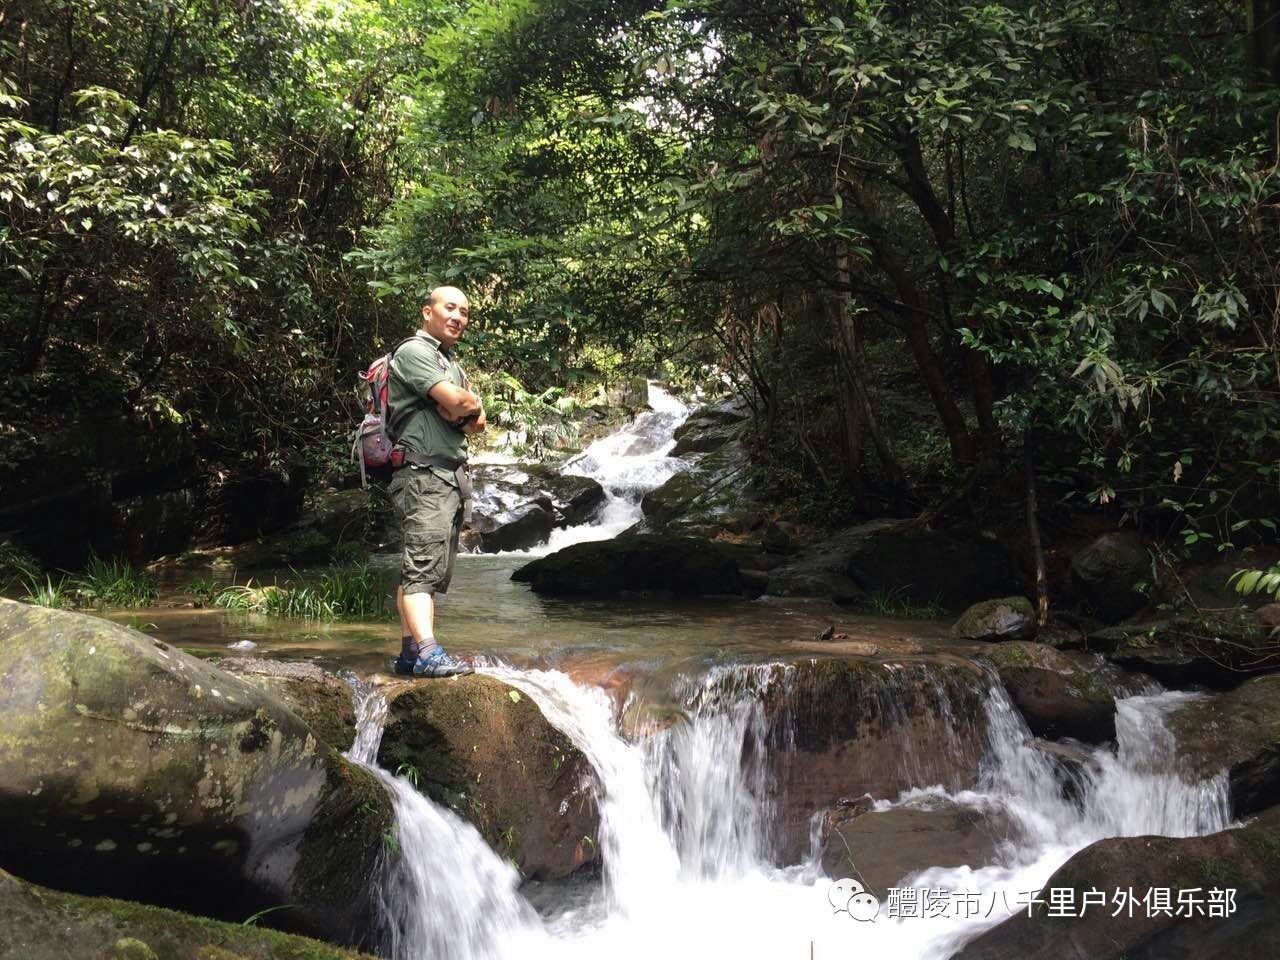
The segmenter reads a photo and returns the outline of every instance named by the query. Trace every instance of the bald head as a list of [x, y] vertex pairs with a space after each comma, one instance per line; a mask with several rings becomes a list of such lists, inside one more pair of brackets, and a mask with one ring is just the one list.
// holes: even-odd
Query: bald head
[[440, 342], [445, 349], [449, 349], [462, 337], [469, 319], [469, 302], [461, 290], [451, 286], [439, 286], [432, 290], [422, 310], [422, 329]]
[[427, 306], [431, 306], [443, 300], [447, 299], [457, 301], [463, 304], [468, 304], [468, 300], [465, 294], [458, 288], [451, 286], [437, 286], [430, 291], [426, 303]]

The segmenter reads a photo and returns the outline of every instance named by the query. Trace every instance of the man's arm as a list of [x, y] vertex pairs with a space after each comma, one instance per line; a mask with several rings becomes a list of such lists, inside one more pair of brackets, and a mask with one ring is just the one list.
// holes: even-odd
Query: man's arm
[[436, 402], [438, 411], [443, 418], [450, 421], [457, 421], [467, 417], [482, 415], [483, 409], [479, 397], [470, 391], [447, 381], [442, 381], [429, 388], [428, 397]]

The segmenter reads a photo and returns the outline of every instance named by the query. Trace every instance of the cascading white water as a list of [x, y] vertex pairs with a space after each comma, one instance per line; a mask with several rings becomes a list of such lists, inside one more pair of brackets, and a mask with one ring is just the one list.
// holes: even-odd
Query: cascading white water
[[395, 816], [395, 843], [389, 845], [383, 882], [375, 897], [381, 921], [380, 951], [393, 960], [488, 960], [511, 954], [511, 944], [517, 939], [537, 932], [541, 925], [533, 911], [518, 893], [519, 875], [513, 867], [499, 859], [470, 824], [424, 797], [405, 779], [392, 776], [375, 765], [387, 713], [387, 700], [376, 687], [355, 681], [354, 686], [357, 718], [355, 743], [345, 756], [380, 778], [391, 794]]
[[675, 443], [673, 434], [689, 415], [689, 408], [656, 385], [649, 384], [649, 409], [619, 430], [595, 442], [565, 463], [562, 473], [591, 478], [601, 484], [606, 499], [592, 523], [554, 530], [547, 544], [532, 551], [538, 553], [552, 552], [574, 543], [610, 539], [642, 519], [640, 501], [645, 493], [660, 486], [673, 475], [688, 468], [688, 462], [668, 455]]
[[[912, 790], [878, 809], [944, 799], [983, 810], [1002, 809], [1020, 830], [998, 863], [975, 867], [931, 868], [899, 881], [900, 885], [975, 894], [992, 907], [984, 914], [890, 919], [883, 908], [875, 922], [860, 923], [832, 910], [817, 859], [782, 869], [771, 861], [769, 790], [764, 764], [765, 722], [759, 695], [768, 667], [725, 666], [683, 683], [684, 720], [632, 744], [620, 737], [614, 704], [597, 688], [581, 687], [557, 671], [482, 670], [531, 696], [548, 720], [584, 752], [598, 778], [604, 884], [595, 902], [560, 911], [540, 924], [517, 894], [515, 873], [492, 854], [470, 826], [421, 797], [407, 782], [379, 773], [395, 799], [401, 858], [381, 899], [391, 930], [390, 955], [398, 960], [483, 957], [570, 958], [734, 955], [744, 960], [865, 955], [943, 960], [983, 930], [1005, 919], [1069, 857], [1088, 843], [1108, 836], [1150, 834], [1182, 836], [1219, 830], [1230, 824], [1225, 777], [1195, 784], [1183, 782], [1174, 769], [1173, 743], [1162, 718], [1192, 695], [1164, 693], [1119, 702], [1116, 749], [1097, 749], [1072, 801], [1050, 758], [1025, 745], [1031, 734], [997, 681], [986, 701], [987, 747], [979, 782], [973, 790], [947, 793], [940, 788]], [[376, 694], [362, 700], [354, 760], [368, 765], [375, 755], [385, 703]], [[742, 674], [737, 683], [721, 682], [732, 672]]]

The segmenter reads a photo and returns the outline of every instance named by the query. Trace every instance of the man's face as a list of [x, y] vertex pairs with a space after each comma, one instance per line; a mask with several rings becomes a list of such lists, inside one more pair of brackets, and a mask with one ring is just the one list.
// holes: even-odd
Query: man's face
[[438, 340], [447, 349], [452, 347], [464, 334], [469, 318], [469, 303], [464, 294], [454, 288], [447, 288], [438, 292], [434, 303], [429, 303], [423, 307], [423, 330]]

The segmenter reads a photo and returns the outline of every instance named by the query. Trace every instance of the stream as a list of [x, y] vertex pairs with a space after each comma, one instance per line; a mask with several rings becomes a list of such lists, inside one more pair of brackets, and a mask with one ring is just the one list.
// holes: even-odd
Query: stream
[[[394, 798], [398, 850], [379, 892], [383, 953], [395, 960], [448, 960], [697, 957], [815, 960], [859, 956], [940, 960], [1021, 908], [1069, 856], [1100, 838], [1149, 834], [1186, 837], [1221, 830], [1230, 822], [1225, 778], [1188, 784], [1175, 773], [1174, 745], [1162, 718], [1193, 694], [1153, 692], [1117, 702], [1116, 746], [1099, 748], [1072, 785], [1049, 757], [1024, 745], [1032, 735], [994, 676], [988, 676], [979, 782], [970, 790], [947, 790], [922, 767], [910, 790], [875, 800], [874, 810], [952, 803], [986, 816], [996, 811], [1015, 827], [990, 865], [930, 868], [899, 881], [899, 887], [932, 891], [933, 915], [892, 915], [889, 891], [878, 889], [866, 916], [856, 916], [846, 887], [838, 905], [821, 863], [817, 817], [809, 850], [795, 862], [779, 855], [774, 802], [778, 786], [767, 757], [762, 687], [769, 665], [802, 657], [794, 641], [809, 641], [830, 623], [879, 648], [878, 660], [898, 670], [911, 659], [893, 652], [904, 641], [913, 652], [944, 653], [955, 647], [943, 624], [858, 618], [822, 601], [551, 600], [508, 578], [529, 554], [461, 556], [453, 588], [440, 605], [437, 632], [454, 652], [475, 656], [481, 670], [532, 698], [547, 719], [582, 751], [594, 772], [603, 868], [599, 878], [522, 886], [516, 870], [490, 850], [473, 827], [374, 764], [388, 708], [379, 684], [356, 678], [357, 738], [347, 756], [377, 774]], [[313, 625], [231, 615], [223, 611], [155, 610], [146, 612], [148, 630], [178, 645], [210, 652], [249, 639], [266, 656], [311, 660], [364, 677], [383, 671], [396, 643], [388, 624]], [[558, 532], [539, 553], [576, 541], [612, 537], [639, 519], [639, 497], [682, 465], [665, 454], [685, 410], [659, 393], [654, 411], [575, 458], [566, 469], [600, 479], [608, 499], [595, 524]], [[627, 738], [624, 715], [652, 703], [680, 713], [681, 722]], [[931, 750], [951, 750], [973, 728], [957, 716]], [[850, 876], [856, 877], [857, 850], [849, 850]], [[393, 578], [395, 557], [382, 562]]]

